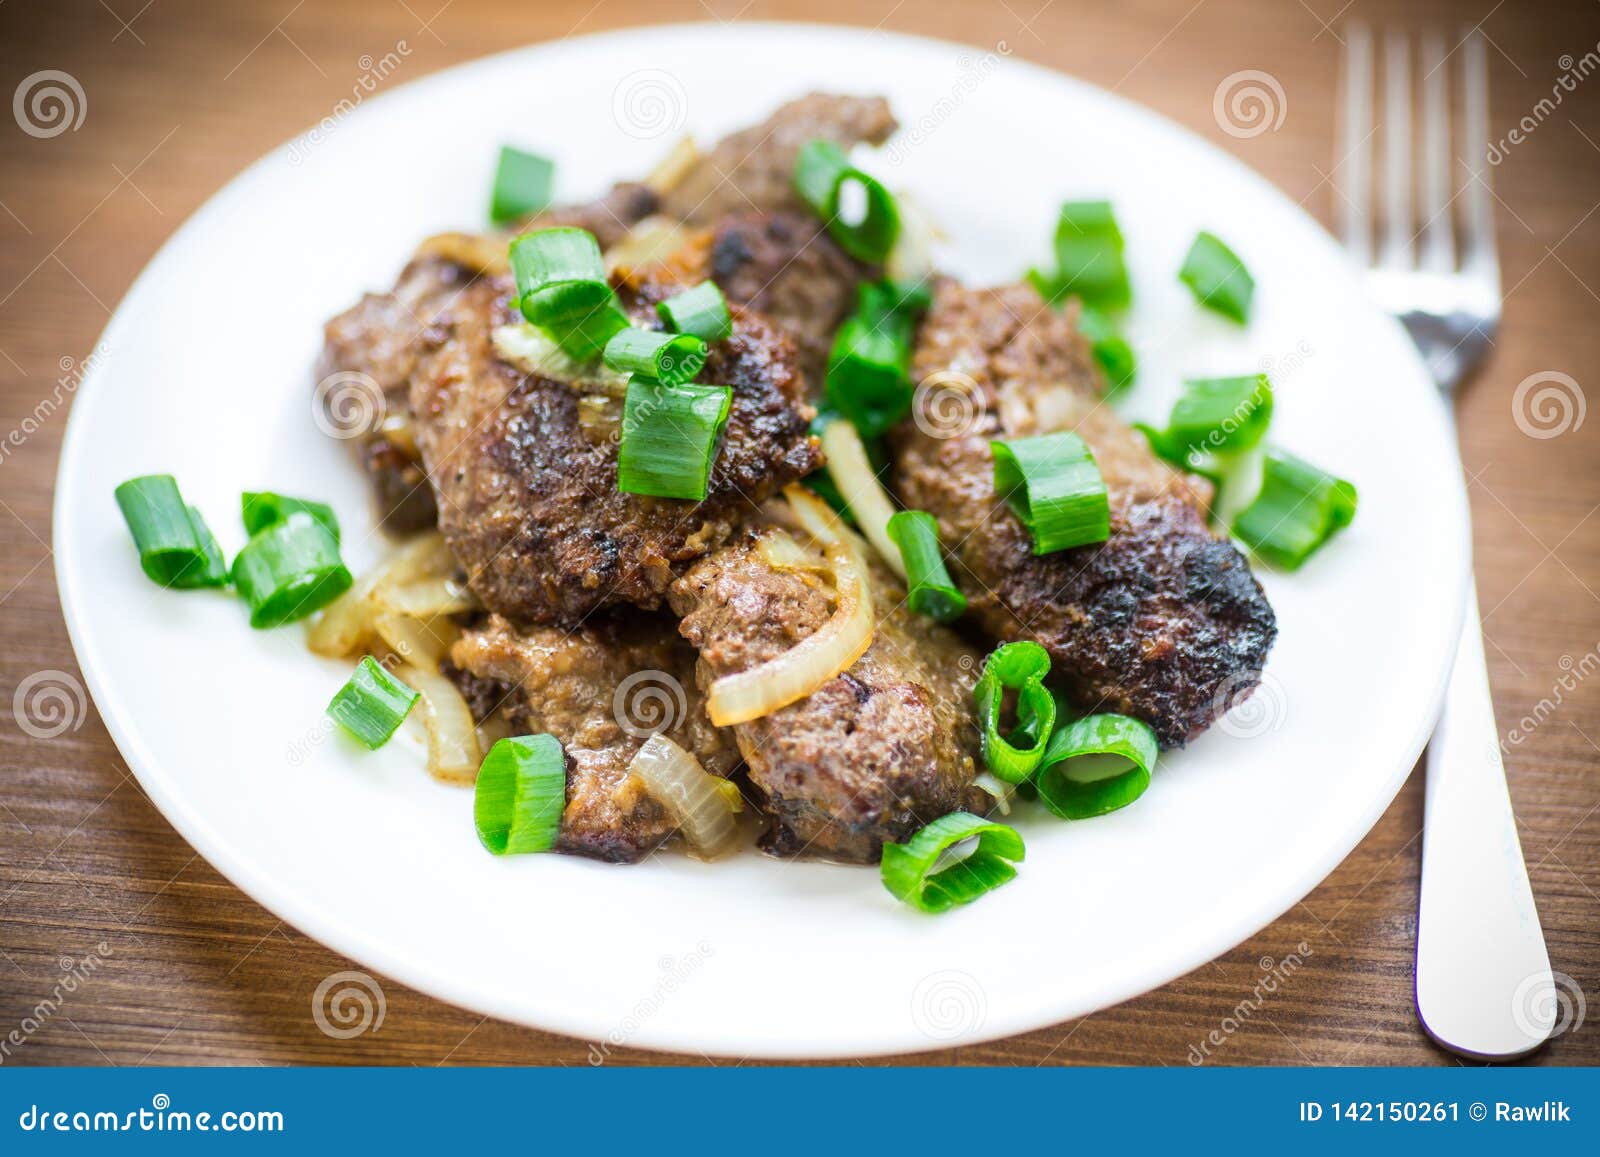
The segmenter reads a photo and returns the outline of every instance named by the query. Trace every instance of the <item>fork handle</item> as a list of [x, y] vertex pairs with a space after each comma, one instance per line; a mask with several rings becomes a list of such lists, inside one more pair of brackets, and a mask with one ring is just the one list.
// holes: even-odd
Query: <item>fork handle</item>
[[1556, 1000], [1548, 956], [1517, 833], [1505, 777], [1488, 682], [1475, 584], [1471, 584], [1467, 609], [1443, 711], [1426, 753], [1426, 806], [1417, 938], [1416, 1004], [1424, 1028], [1443, 1048], [1479, 1060], [1509, 1059], [1529, 1053], [1545, 1043], [1553, 1028]]

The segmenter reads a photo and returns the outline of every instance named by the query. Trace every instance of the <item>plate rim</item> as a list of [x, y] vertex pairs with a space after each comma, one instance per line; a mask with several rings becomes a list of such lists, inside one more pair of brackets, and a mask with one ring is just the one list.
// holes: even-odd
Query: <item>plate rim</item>
[[[79, 383], [63, 434], [51, 510], [57, 591], [74, 655], [102, 721], [139, 784], [169, 823], [219, 874], [275, 916], [334, 951], [422, 993], [477, 1013], [586, 1041], [597, 1040], [588, 1019], [551, 1004], [536, 1021], [504, 1011], [467, 982], [408, 961], [404, 954], [326, 914], [315, 896], [305, 896], [233, 854], [205, 816], [189, 805], [118, 711], [106, 712], [101, 704], [118, 704], [117, 694], [101, 677], [97, 647], [83, 625], [77, 592], [62, 561], [76, 556], [65, 515], [76, 499], [72, 480], [85, 422], [78, 419], [106, 370], [97, 362]], [[1363, 841], [1400, 792], [1425, 747], [1443, 703], [1454, 661], [1450, 650], [1435, 677], [1427, 711], [1406, 749], [1345, 838], [1330, 842], [1299, 874], [1207, 937], [1195, 937], [1188, 952], [1167, 956], [1130, 976], [1127, 995], [1094, 1000], [1091, 1007], [1063, 1000], [1051, 1009], [989, 1017], [979, 1028], [935, 1045], [903, 1035], [826, 1050], [802, 1041], [764, 1042], [754, 1050], [735, 1032], [716, 1030], [701, 1038], [645, 1025], [626, 1042], [630, 1048], [727, 1057], [801, 1059], [883, 1056], [978, 1044], [1045, 1028], [1128, 1001], [1180, 978], [1260, 932], [1301, 901]], [[571, 41], [590, 43], [668, 34], [766, 36], [797, 32], [897, 41], [904, 46], [949, 53], [978, 47], [964, 42], [882, 29], [798, 21], [740, 21], [737, 26], [695, 21], [626, 26], [559, 40], [528, 42], [448, 66], [365, 99], [362, 107], [382, 103], [403, 91], [412, 93], [495, 61], [531, 52], [558, 52]], [[1206, 152], [1236, 179], [1281, 202], [1342, 257], [1344, 251], [1322, 223], [1249, 165], [1199, 133], [1134, 100], [1057, 69], [1011, 53], [1004, 64], [1030, 80], [1090, 93]], [[302, 130], [256, 159], [210, 194], [162, 243], [123, 294], [94, 348], [128, 320], [125, 304], [170, 261], [185, 237], [241, 193], [255, 173], [279, 160], [307, 130]], [[1472, 574], [1470, 515], [1464, 482], [1447, 488], [1460, 572], [1452, 594], [1450, 639], [1459, 635]], [[1372, 303], [1374, 316], [1399, 333], [1416, 376], [1428, 381], [1427, 369], [1397, 320]], [[1436, 409], [1459, 471], [1459, 450], [1446, 400], [1435, 390], [1428, 405]]]

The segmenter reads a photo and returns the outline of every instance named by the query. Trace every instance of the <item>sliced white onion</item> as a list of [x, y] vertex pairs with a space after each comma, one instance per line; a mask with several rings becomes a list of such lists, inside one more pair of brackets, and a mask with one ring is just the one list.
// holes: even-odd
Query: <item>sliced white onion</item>
[[427, 770], [440, 781], [456, 784], [473, 784], [482, 756], [470, 708], [452, 681], [439, 673], [408, 663], [397, 670], [397, 677], [420, 693], [424, 708], [424, 721], [428, 734]]
[[931, 276], [936, 268], [934, 249], [943, 234], [934, 218], [916, 198], [903, 190], [895, 192], [896, 204], [900, 219], [899, 234], [885, 262], [885, 275], [897, 281], [921, 281]]
[[1002, 815], [1009, 815], [1011, 810], [1010, 801], [1016, 789], [1014, 785], [1007, 784], [988, 772], [982, 772], [975, 777], [973, 784], [994, 798], [996, 810]]
[[739, 829], [725, 788], [734, 786], [706, 772], [696, 758], [664, 735], [656, 734], [648, 739], [630, 762], [629, 770], [642, 781], [648, 793], [668, 811], [688, 841], [701, 855], [711, 858], [736, 850], [739, 842]]
[[827, 562], [822, 556], [798, 543], [786, 530], [774, 529], [762, 535], [757, 544], [757, 549], [765, 562], [775, 570], [787, 570], [822, 571], [827, 569]]
[[373, 617], [379, 609], [375, 597], [380, 588], [388, 589], [430, 579], [447, 578], [454, 572], [455, 564], [441, 533], [430, 531], [407, 541], [371, 570], [361, 576], [353, 586], [321, 612], [308, 629], [307, 643], [312, 652], [331, 657], [348, 657], [361, 653], [375, 635]]
[[620, 268], [635, 270], [664, 262], [684, 247], [690, 236], [680, 223], [668, 217], [653, 215], [640, 221], [631, 228], [628, 233], [605, 253], [604, 260], [608, 273]]
[[417, 257], [439, 257], [469, 269], [485, 273], [509, 272], [509, 235], [495, 234], [475, 234], [452, 232], [432, 236], [424, 240], [415, 252]]
[[853, 535], [847, 533], [826, 505], [799, 486], [791, 485], [785, 491], [791, 510], [803, 529], [822, 545], [833, 572], [838, 604], [832, 616], [815, 632], [783, 654], [747, 670], [718, 678], [711, 686], [706, 706], [713, 725], [727, 726], [763, 717], [807, 696], [850, 667], [870, 646], [874, 627], [874, 610], [867, 564]]
[[611, 369], [598, 359], [591, 362], [578, 362], [570, 357], [541, 329], [525, 321], [497, 327], [493, 332], [492, 339], [497, 355], [504, 361], [528, 373], [576, 387], [585, 393], [603, 393], [620, 397], [625, 395], [629, 374]]
[[664, 196], [676, 188], [700, 160], [701, 155], [692, 137], [686, 135], [678, 140], [670, 151], [645, 179], [644, 183], [658, 194]]
[[451, 578], [429, 578], [401, 583], [384, 583], [375, 594], [376, 599], [387, 609], [419, 619], [427, 619], [440, 615], [458, 614], [480, 609], [481, 604], [468, 588]]
[[829, 474], [860, 528], [886, 565], [904, 580], [906, 575], [900, 551], [888, 534], [888, 522], [895, 512], [894, 504], [875, 474], [860, 436], [851, 421], [836, 417], [825, 425], [820, 436]]
[[441, 661], [459, 636], [459, 629], [446, 616], [424, 620], [383, 608], [373, 616], [372, 625], [376, 633], [392, 652], [411, 665], [437, 672]]

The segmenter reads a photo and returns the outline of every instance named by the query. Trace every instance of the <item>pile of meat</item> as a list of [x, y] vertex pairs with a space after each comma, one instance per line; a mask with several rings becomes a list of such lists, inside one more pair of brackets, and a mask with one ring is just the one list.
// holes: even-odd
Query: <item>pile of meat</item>
[[[704, 696], [714, 678], [751, 668], [790, 649], [829, 619], [834, 592], [818, 575], [774, 565], [760, 542], [774, 532], [773, 496], [823, 463], [809, 430], [833, 332], [853, 306], [858, 282], [881, 274], [842, 253], [790, 190], [794, 153], [808, 139], [882, 143], [896, 126], [884, 100], [812, 94], [711, 148], [670, 183], [623, 183], [595, 203], [552, 210], [522, 226], [582, 225], [610, 249], [644, 219], [670, 222], [680, 242], [666, 258], [614, 274], [621, 303], [641, 319], [682, 286], [713, 278], [733, 304], [734, 334], [715, 346], [700, 380], [732, 386], [734, 403], [704, 501], [697, 503], [632, 496], [616, 489], [617, 399], [591, 396], [513, 365], [497, 353], [493, 331], [514, 320], [504, 238], [439, 238], [425, 245], [388, 294], [370, 295], [328, 324], [323, 371], [366, 373], [384, 389], [389, 420], [358, 443], [387, 527], [398, 534], [437, 524], [483, 606], [451, 653], [451, 669], [480, 720], [496, 713], [518, 732], [551, 732], [568, 751], [568, 797], [558, 848], [613, 861], [635, 861], [673, 836], [671, 820], [626, 768], [652, 730], [662, 730], [717, 776], [736, 777], [766, 819], [765, 849], [867, 863], [932, 819], [955, 809], [987, 810], [971, 693], [984, 653], [998, 640], [1033, 638], [1049, 649], [1063, 687], [1081, 709], [1118, 711], [1147, 720], [1167, 747], [1185, 743], [1254, 686], [1275, 634], [1274, 616], [1242, 556], [1207, 528], [1208, 483], [1163, 465], [1099, 398], [1101, 382], [1071, 313], [1049, 309], [1027, 285], [975, 290], [942, 278], [916, 341], [914, 380], [960, 374], [973, 409], [957, 430], [909, 420], [891, 435], [891, 485], [906, 506], [934, 513], [971, 607], [969, 636], [909, 613], [896, 578], [875, 566], [876, 633], [864, 656], [805, 700], [725, 730], [710, 725]], [[1111, 495], [1111, 537], [1104, 543], [1036, 557], [1026, 531], [994, 491], [989, 440], [1075, 429], [1092, 447]], [[656, 717], [642, 724], [635, 699], [652, 691]]]

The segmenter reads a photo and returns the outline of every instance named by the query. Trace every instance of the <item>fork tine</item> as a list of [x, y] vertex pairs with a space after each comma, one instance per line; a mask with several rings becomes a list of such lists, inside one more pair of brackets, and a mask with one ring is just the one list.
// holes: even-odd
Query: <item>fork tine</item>
[[1365, 24], [1351, 23], [1346, 30], [1343, 115], [1340, 124], [1337, 164], [1334, 169], [1339, 174], [1341, 230], [1346, 248], [1361, 267], [1369, 264], [1371, 252], [1370, 210], [1373, 67], [1371, 36]]
[[1423, 98], [1424, 134], [1423, 138], [1422, 203], [1424, 239], [1420, 265], [1424, 270], [1446, 274], [1454, 270], [1454, 246], [1450, 207], [1452, 183], [1452, 141], [1449, 128], [1447, 71], [1443, 37], [1431, 31], [1423, 37], [1422, 54], [1425, 72]]
[[1489, 167], [1487, 162], [1488, 128], [1488, 77], [1486, 51], [1481, 33], [1474, 30], [1468, 33], [1463, 45], [1462, 87], [1463, 91], [1463, 156], [1471, 159], [1466, 162], [1469, 174], [1464, 191], [1466, 248], [1463, 270], [1493, 276], [1498, 294], [1498, 266], [1495, 249], [1493, 211], [1490, 200]]
[[1410, 268], [1412, 264], [1412, 171], [1410, 60], [1409, 44], [1404, 33], [1390, 31], [1385, 37], [1385, 116], [1384, 231], [1380, 254], [1381, 264], [1394, 268]]

